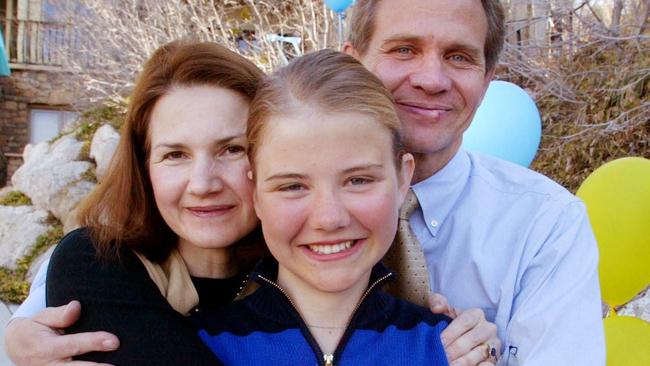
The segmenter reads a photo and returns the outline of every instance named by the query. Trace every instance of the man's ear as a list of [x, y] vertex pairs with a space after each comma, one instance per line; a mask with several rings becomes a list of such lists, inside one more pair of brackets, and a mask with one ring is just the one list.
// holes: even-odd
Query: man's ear
[[483, 95], [482, 93], [481, 99], [478, 104], [480, 106], [486, 93], [489, 86], [494, 77], [496, 69], [496, 67], [491, 68], [493, 69], [487, 71], [484, 77], [483, 86]]
[[399, 189], [404, 199], [411, 185], [411, 181], [414, 173], [415, 165], [415, 160], [412, 154], [406, 153], [402, 156], [401, 163], [401, 168], [399, 174], [400, 180], [399, 185]]
[[359, 54], [355, 47], [348, 41], [347, 41], [343, 44], [342, 51], [342, 52], [347, 54], [353, 57], [358, 60], [359, 60]]

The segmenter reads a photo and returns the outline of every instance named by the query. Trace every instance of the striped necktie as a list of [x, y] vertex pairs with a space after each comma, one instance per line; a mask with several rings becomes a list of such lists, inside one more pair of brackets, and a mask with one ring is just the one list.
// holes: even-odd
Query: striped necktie
[[384, 263], [391, 269], [397, 273], [397, 281], [391, 285], [388, 289], [391, 294], [419, 305], [427, 307], [427, 295], [430, 291], [429, 280], [425, 257], [420, 244], [412, 230], [408, 220], [411, 214], [419, 207], [419, 203], [412, 189], [410, 189], [405, 200], [400, 209], [399, 214], [399, 220], [397, 234], [391, 248], [384, 259]]

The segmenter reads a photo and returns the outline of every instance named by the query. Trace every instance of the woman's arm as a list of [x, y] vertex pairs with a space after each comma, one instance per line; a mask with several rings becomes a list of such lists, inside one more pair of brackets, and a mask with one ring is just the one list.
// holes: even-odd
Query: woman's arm
[[120, 340], [120, 347], [114, 352], [93, 352], [77, 357], [77, 359], [121, 365], [153, 364], [158, 365], [215, 365], [217, 361], [210, 351], [203, 345], [191, 324], [184, 316], [173, 310], [150, 279], [146, 270], [137, 257], [131, 252], [127, 250], [120, 252], [120, 262], [101, 262], [96, 258], [94, 246], [84, 230], [77, 230], [65, 237], [53, 253], [47, 277], [47, 306], [60, 306], [74, 299], [80, 300], [82, 312], [79, 320], [65, 331], [68, 333], [92, 332], [101, 330], [115, 334]]

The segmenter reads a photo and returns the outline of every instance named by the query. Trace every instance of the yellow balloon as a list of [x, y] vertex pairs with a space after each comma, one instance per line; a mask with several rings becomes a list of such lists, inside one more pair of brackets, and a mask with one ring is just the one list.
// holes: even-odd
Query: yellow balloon
[[620, 305], [628, 301], [650, 283], [650, 160], [638, 157], [617, 159], [596, 169], [583, 183], [577, 192], [578, 196], [583, 199], [587, 207], [589, 218], [600, 250], [599, 274], [603, 300], [612, 306]]
[[606, 342], [607, 366], [633, 366], [650, 365], [650, 323], [640, 319], [624, 316], [616, 316], [604, 319], [604, 323]]

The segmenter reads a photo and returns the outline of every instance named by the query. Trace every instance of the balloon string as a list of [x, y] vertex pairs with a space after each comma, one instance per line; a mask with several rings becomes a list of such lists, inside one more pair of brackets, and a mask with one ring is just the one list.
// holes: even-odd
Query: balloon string
[[341, 13], [338, 13], [338, 46], [339, 50], [340, 50], [342, 46], [343, 28], [343, 18], [344, 16], [341, 11]]

